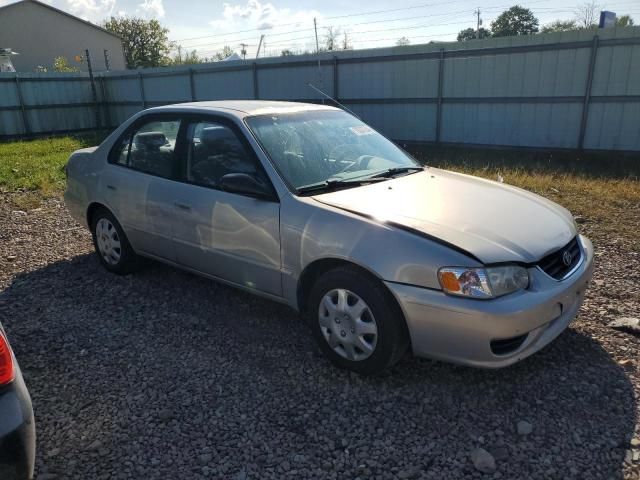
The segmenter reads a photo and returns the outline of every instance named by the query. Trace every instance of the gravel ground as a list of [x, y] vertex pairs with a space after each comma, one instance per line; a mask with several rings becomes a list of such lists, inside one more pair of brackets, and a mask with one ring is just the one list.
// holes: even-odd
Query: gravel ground
[[6, 195], [0, 206], [0, 320], [6, 327], [32, 395], [38, 431], [37, 479], [163, 478], [484, 478], [640, 478], [640, 435], [637, 431], [640, 387], [640, 337], [607, 328], [609, 322], [623, 316], [639, 317], [640, 254], [628, 250], [623, 239], [599, 238], [596, 224], [582, 226], [596, 243], [598, 265], [594, 285], [576, 322], [550, 346], [518, 365], [498, 371], [482, 371], [408, 357], [385, 376], [366, 378], [336, 370], [316, 352], [306, 329], [294, 312], [285, 307], [156, 263], [133, 276], [117, 277], [103, 270], [92, 253], [89, 234], [72, 221], [58, 200], [47, 201], [42, 208], [26, 212], [15, 211]]

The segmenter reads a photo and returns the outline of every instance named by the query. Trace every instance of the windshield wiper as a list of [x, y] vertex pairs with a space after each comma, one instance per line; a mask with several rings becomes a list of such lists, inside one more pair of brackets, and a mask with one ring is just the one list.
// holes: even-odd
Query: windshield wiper
[[302, 186], [297, 188], [297, 193], [305, 193], [324, 190], [333, 190], [338, 188], [364, 185], [386, 180], [383, 177], [378, 178], [368, 177], [370, 178], [352, 179], [331, 179], [313, 184]]
[[420, 171], [424, 170], [424, 167], [414, 166], [408, 166], [406, 167], [393, 167], [379, 173], [375, 174], [369, 178], [373, 179], [374, 178], [386, 178], [393, 177], [399, 174], [414, 172]]

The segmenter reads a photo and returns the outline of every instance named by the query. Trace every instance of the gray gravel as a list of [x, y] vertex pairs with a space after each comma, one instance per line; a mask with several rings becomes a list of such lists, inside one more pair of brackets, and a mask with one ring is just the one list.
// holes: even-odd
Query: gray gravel
[[[37, 210], [16, 213], [6, 198], [0, 204], [0, 322], [4, 323], [32, 394], [38, 431], [38, 479], [165, 478], [436, 478], [640, 478], [638, 415], [640, 337], [606, 327], [618, 317], [638, 317], [639, 258], [618, 239], [596, 239], [598, 258], [597, 281], [573, 326], [544, 351], [513, 367], [497, 371], [482, 371], [408, 357], [385, 376], [366, 378], [335, 369], [317, 353], [304, 326], [291, 309], [168, 267], [152, 264], [133, 276], [119, 277], [106, 273], [92, 254], [89, 234], [72, 222], [61, 203], [53, 199]], [[473, 463], [483, 461], [483, 474]]]

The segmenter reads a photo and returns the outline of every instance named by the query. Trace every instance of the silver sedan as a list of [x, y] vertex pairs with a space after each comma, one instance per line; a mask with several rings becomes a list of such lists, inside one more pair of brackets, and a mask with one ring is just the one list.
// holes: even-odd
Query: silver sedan
[[225, 101], [182, 104], [144, 110], [125, 122], [99, 146], [76, 151], [68, 161], [66, 201], [72, 215], [91, 229], [98, 258], [106, 269], [119, 275], [134, 271], [143, 255], [291, 305], [303, 315], [324, 354], [338, 366], [363, 373], [375, 373], [395, 364], [409, 349], [413, 354], [479, 367], [504, 367], [529, 356], [556, 338], [577, 314], [593, 271], [593, 246], [588, 239], [578, 234], [571, 214], [561, 206], [526, 191], [479, 178], [423, 166], [360, 119], [334, 107], [296, 103], [257, 101]]

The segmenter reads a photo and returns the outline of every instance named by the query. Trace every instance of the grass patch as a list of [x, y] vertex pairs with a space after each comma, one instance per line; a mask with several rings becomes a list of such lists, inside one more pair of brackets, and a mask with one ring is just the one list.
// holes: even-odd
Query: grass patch
[[531, 191], [560, 204], [571, 211], [576, 217], [582, 231], [598, 243], [621, 243], [624, 249], [640, 250], [640, 239], [637, 234], [640, 229], [640, 155], [625, 155], [600, 154], [580, 155], [570, 152], [557, 154], [495, 150], [477, 150], [454, 148], [435, 148], [412, 151], [417, 158], [432, 166], [496, 180]]
[[26, 209], [38, 207], [42, 199], [58, 196], [63, 192], [65, 184], [65, 176], [63, 168], [72, 152], [78, 149], [98, 144], [100, 139], [95, 136], [72, 137], [68, 136], [42, 139], [0, 143], [0, 193], [17, 193], [11, 197], [17, 208]]
[[[564, 206], [577, 216], [582, 230], [596, 240], [611, 242], [619, 238], [626, 248], [640, 250], [640, 240], [637, 235], [640, 225], [640, 154], [592, 154], [533, 152], [510, 150], [449, 148], [413, 149], [412, 153], [427, 164], [495, 180], [501, 178], [506, 183], [526, 189], [546, 197]], [[100, 143], [101, 138], [94, 136], [78, 137], [61, 137], [0, 144], [0, 193], [11, 193], [11, 201], [16, 207], [24, 210], [37, 207], [43, 199], [61, 195], [64, 188], [65, 177], [63, 167], [73, 150]]]

